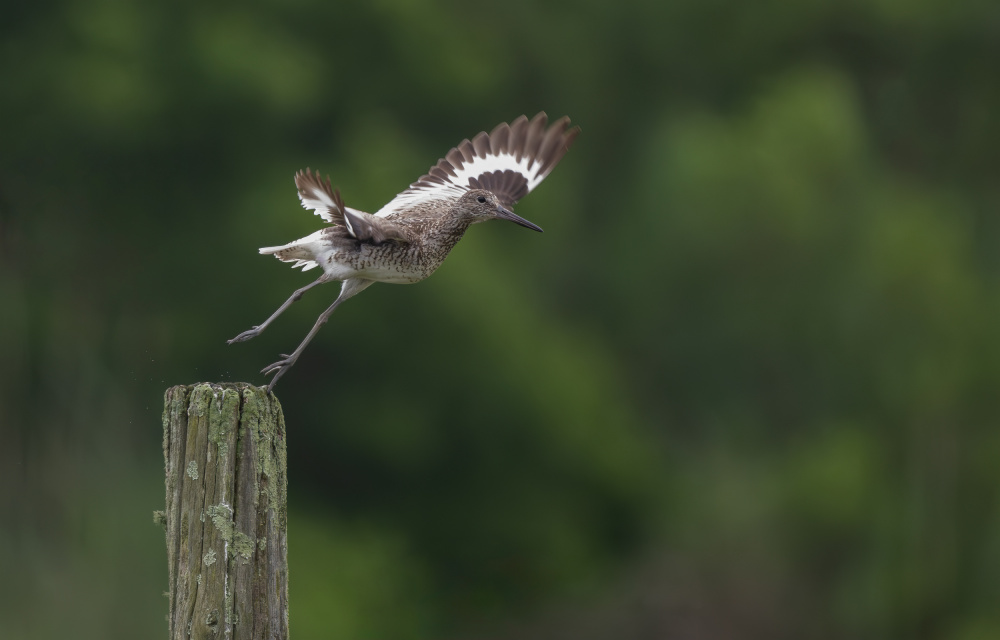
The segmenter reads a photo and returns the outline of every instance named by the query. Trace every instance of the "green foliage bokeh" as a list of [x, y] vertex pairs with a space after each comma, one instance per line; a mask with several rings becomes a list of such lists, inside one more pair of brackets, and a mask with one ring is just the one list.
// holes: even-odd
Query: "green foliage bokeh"
[[1000, 410], [1000, 259], [1000, 81], [996, 7], [978, 0], [951, 2], [529, 2], [185, 3], [67, 0], [5, 6], [0, 33], [0, 570], [0, 637], [10, 639], [163, 637], [165, 551], [149, 513], [162, 505], [159, 411], [166, 386], [205, 380], [265, 382], [258, 370], [294, 346], [336, 294], [336, 284], [313, 290], [257, 340], [228, 347], [224, 340], [263, 320], [295, 288], [312, 280], [255, 251], [309, 234], [321, 221], [299, 207], [290, 176], [307, 165], [330, 174], [350, 206], [375, 211], [461, 139], [523, 114], [569, 115], [584, 131], [559, 167], [516, 211], [547, 229], [541, 236], [500, 222], [474, 227], [433, 278], [412, 287], [377, 285], [343, 306], [277, 388], [289, 424], [291, 629], [296, 638], [941, 638], [971, 640], [1000, 636]]

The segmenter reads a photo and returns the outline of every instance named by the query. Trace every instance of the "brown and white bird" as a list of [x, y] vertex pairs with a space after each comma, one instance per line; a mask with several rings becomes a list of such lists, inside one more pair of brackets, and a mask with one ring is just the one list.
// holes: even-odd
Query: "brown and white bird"
[[525, 116], [498, 125], [489, 134], [482, 132], [452, 149], [427, 173], [373, 215], [345, 206], [338, 190], [331, 189], [330, 181], [307, 169], [296, 174], [295, 181], [303, 208], [312, 210], [331, 225], [286, 245], [261, 248], [260, 254], [271, 254], [306, 271], [320, 266], [323, 272], [317, 280], [295, 291], [267, 320], [229, 340], [230, 344], [255, 338], [308, 290], [322, 283], [336, 280], [343, 282], [339, 296], [320, 316], [296, 350], [261, 371], [265, 374], [274, 374], [268, 388], [269, 393], [279, 379], [293, 364], [339, 304], [376, 282], [403, 284], [418, 282], [434, 273], [471, 224], [493, 219], [508, 220], [539, 232], [543, 229], [510, 211], [510, 207], [540, 184], [562, 158], [579, 132], [579, 127], [569, 128], [569, 118], [563, 117], [547, 128], [548, 118], [543, 111], [529, 121]]

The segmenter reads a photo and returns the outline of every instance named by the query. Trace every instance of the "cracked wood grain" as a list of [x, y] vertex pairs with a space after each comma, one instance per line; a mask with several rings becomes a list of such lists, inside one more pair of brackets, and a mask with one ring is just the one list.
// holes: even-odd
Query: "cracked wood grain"
[[203, 384], [176, 386], [165, 391], [163, 417], [166, 496], [166, 508], [155, 517], [165, 527], [169, 572], [169, 632], [171, 640], [214, 638], [231, 638], [235, 640], [288, 639], [287, 556], [287, 466], [284, 419], [278, 399], [247, 383]]

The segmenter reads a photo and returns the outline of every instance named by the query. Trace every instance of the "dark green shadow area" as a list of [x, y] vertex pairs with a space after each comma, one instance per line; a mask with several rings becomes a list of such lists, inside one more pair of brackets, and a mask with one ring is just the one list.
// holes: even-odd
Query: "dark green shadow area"
[[288, 425], [290, 620], [293, 637], [358, 639], [937, 638], [972, 640], [1000, 637], [1000, 404], [1000, 151], [997, 11], [991, 3], [597, 1], [567, 2], [181, 3], [62, 0], [5, 7], [0, 28], [0, 507], [0, 637], [10, 640], [156, 638], [166, 635], [166, 553], [150, 512], [163, 507], [160, 413], [164, 388], [207, 380], [264, 383], [257, 371], [295, 347], [337, 292], [336, 284], [315, 288], [257, 339], [229, 347], [224, 341], [264, 319], [294, 290], [312, 279], [256, 251], [313, 233], [322, 221], [299, 207], [291, 177], [306, 165], [330, 175], [349, 206], [374, 212], [462, 139], [523, 114], [569, 115], [583, 131], [559, 166], [515, 211], [546, 229], [542, 235], [502, 222], [474, 226], [434, 277], [414, 286], [376, 285], [343, 305], [277, 388]]

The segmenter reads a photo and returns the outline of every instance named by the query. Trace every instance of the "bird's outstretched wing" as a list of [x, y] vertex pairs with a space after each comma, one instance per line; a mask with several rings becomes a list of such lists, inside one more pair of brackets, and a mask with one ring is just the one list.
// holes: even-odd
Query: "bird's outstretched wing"
[[404, 229], [388, 220], [381, 219], [365, 212], [346, 207], [338, 189], [333, 191], [329, 178], [323, 179], [318, 171], [314, 173], [308, 168], [296, 174], [295, 181], [302, 207], [312, 210], [326, 221], [335, 225], [343, 225], [348, 235], [360, 241], [380, 244], [389, 240], [408, 242], [409, 238]]
[[481, 132], [471, 140], [466, 139], [453, 149], [424, 175], [377, 212], [375, 216], [382, 218], [420, 202], [457, 198], [469, 189], [480, 188], [489, 190], [496, 194], [505, 206], [510, 206], [535, 188], [551, 171], [564, 155], [579, 132], [579, 127], [568, 128], [570, 118], [562, 117], [547, 128], [548, 117], [543, 111], [530, 120], [522, 115], [509, 124], [501, 123], [490, 133]]

